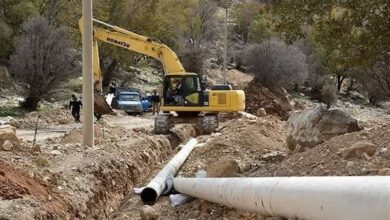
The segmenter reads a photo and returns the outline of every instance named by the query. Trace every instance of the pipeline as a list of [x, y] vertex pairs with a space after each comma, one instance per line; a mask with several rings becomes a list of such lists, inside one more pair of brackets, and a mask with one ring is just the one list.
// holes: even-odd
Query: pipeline
[[345, 220], [349, 219], [360, 220], [374, 219], [377, 220], [390, 220], [390, 177], [376, 176], [366, 176], [362, 177], [277, 177], [255, 178], [174, 178], [174, 189], [183, 194], [235, 208], [249, 211], [259, 213], [266, 216], [276, 216], [288, 218], [299, 218], [313, 220]]
[[197, 144], [197, 140], [193, 138], [185, 144], [182, 148], [169, 162], [149, 183], [141, 192], [141, 199], [144, 204], [154, 204], [163, 191], [167, 188], [167, 178], [173, 178], [181, 167], [185, 161]]

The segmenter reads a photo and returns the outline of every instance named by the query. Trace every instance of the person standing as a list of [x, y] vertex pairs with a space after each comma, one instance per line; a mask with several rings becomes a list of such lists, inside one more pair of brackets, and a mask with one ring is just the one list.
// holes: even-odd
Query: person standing
[[72, 94], [72, 98], [70, 102], [69, 103], [69, 109], [71, 109], [72, 116], [74, 117], [75, 121], [76, 122], [80, 122], [80, 110], [82, 106], [82, 102], [77, 98], [75, 94]]
[[152, 104], [152, 108], [153, 116], [156, 112], [159, 113], [160, 103], [160, 96], [157, 91], [156, 88], [153, 92], [153, 95], [151, 97]]
[[114, 82], [112, 82], [109, 87], [109, 91], [108, 91], [107, 95], [110, 94], [114, 94], [112, 95], [116, 96], [116, 83]]

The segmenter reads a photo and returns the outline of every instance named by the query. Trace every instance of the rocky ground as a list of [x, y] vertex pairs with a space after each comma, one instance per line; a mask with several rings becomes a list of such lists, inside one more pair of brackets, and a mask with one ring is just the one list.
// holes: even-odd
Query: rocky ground
[[[278, 219], [234, 209], [198, 199], [172, 209], [167, 196], [162, 196], [152, 208], [143, 206], [139, 196], [133, 192], [134, 187], [145, 186], [178, 150], [177, 146], [192, 137], [196, 137], [199, 143], [179, 172], [179, 176], [193, 177], [198, 171], [205, 171], [209, 177], [309, 176], [348, 175], [390, 175], [390, 124], [388, 111], [384, 108], [358, 104], [348, 100], [340, 100], [332, 110], [314, 111], [320, 105], [301, 94], [297, 94], [293, 97], [282, 93], [276, 98], [265, 89], [252, 87], [248, 92], [255, 116], [243, 114], [222, 114], [220, 118], [221, 122], [217, 132], [210, 135], [199, 135], [193, 125], [180, 125], [175, 127], [169, 135], [153, 135], [154, 117], [150, 114], [139, 116], [129, 116], [119, 112], [118, 116], [106, 116], [99, 122], [95, 122], [95, 147], [88, 147], [81, 144], [81, 125], [73, 122], [68, 112], [59, 105], [48, 111], [42, 111], [39, 118], [40, 124], [35, 145], [33, 146], [34, 130], [38, 113], [30, 113], [22, 117], [15, 117], [6, 120], [10, 125], [0, 126], [0, 219], [141, 219], [140, 210], [164, 219]], [[242, 73], [232, 71], [230, 80], [238, 80], [237, 88], [251, 81], [251, 77], [240, 78]], [[265, 103], [256, 107], [257, 100], [255, 96], [258, 91]], [[209, 74], [215, 82], [219, 80], [220, 72], [213, 72]], [[292, 134], [296, 144], [293, 150], [288, 148]], [[340, 109], [344, 112], [333, 116], [334, 109]], [[303, 113], [304, 108], [313, 114]], [[349, 129], [352, 123], [354, 130]]]

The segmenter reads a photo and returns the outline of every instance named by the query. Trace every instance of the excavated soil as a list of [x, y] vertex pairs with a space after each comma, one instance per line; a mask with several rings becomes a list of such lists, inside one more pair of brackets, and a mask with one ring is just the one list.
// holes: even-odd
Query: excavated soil
[[[0, 219], [44, 219], [48, 218], [61, 219], [107, 219], [119, 206], [135, 185], [141, 183], [155, 168], [165, 161], [172, 155], [173, 147], [195, 135], [193, 125], [182, 125], [169, 135], [151, 135], [148, 124], [145, 129], [129, 129], [103, 122], [95, 125], [95, 132], [96, 142], [93, 148], [81, 145], [81, 129], [73, 129], [61, 137], [48, 139], [33, 148], [28, 144], [22, 143], [20, 148], [10, 152], [0, 151], [0, 159], [8, 162], [0, 162], [0, 183], [1, 187], [0, 194], [4, 201], [0, 201]], [[23, 215], [18, 210], [25, 210]], [[20, 169], [10, 169], [15, 166]], [[143, 126], [138, 124], [138, 128]], [[4, 199], [8, 199], [6, 203]]]
[[[41, 179], [33, 177], [20, 169], [16, 169], [9, 164], [1, 160], [0, 161], [0, 198], [3, 200], [11, 200], [20, 199], [26, 197], [31, 197], [35, 199], [42, 215], [47, 217], [52, 216], [56, 216], [62, 218], [69, 218], [69, 213], [74, 213], [74, 207], [69, 200], [65, 199], [63, 195]], [[7, 215], [13, 215], [16, 213], [10, 213], [9, 211], [14, 209], [3, 209], [2, 205], [0, 205], [1, 217], [7, 219]], [[35, 213], [33, 217], [37, 217], [41, 214]]]
[[[32, 129], [36, 127], [37, 121], [38, 119], [38, 124], [39, 128], [46, 128], [51, 127], [57, 125], [61, 125], [68, 124], [74, 122], [74, 120], [70, 112], [64, 109], [54, 108], [55, 109], [46, 110], [46, 111], [42, 113], [36, 112], [32, 112], [28, 113], [22, 117], [21, 118], [17, 118], [10, 121], [10, 124], [15, 127], [21, 129], [21, 128], [26, 129]], [[39, 120], [38, 118], [39, 115]]]
[[[307, 149], [303, 152], [296, 152], [280, 163], [268, 163], [251, 173], [250, 176], [336, 176], [344, 175], [348, 176], [361, 175], [377, 175], [379, 170], [385, 168], [390, 168], [390, 124], [382, 125], [369, 129], [358, 132], [350, 133], [335, 137], [324, 143], [311, 149]], [[361, 158], [343, 159], [341, 152], [344, 149], [359, 141], [367, 141], [376, 145], [377, 149], [375, 155], [370, 158]]]
[[253, 80], [249, 83], [245, 89], [246, 99], [246, 111], [253, 114], [257, 114], [257, 112], [261, 107], [265, 110], [267, 114], [270, 114], [278, 116], [283, 120], [287, 120], [289, 116], [288, 112], [291, 108], [290, 104], [284, 94], [278, 93], [273, 92]]

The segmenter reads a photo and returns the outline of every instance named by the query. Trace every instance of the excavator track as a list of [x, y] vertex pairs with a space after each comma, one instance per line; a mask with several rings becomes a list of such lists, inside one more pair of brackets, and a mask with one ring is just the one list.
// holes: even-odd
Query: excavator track
[[158, 114], [155, 119], [155, 124], [154, 131], [155, 129], [155, 134], [167, 134], [172, 127], [176, 124], [180, 124], [187, 123], [196, 124], [197, 127], [199, 132], [203, 134], [210, 134], [214, 132], [215, 132], [218, 127], [218, 115], [216, 114], [204, 114], [197, 116], [190, 117], [186, 116], [173, 116], [172, 114], [168, 113], [161, 113], [163, 114]]

